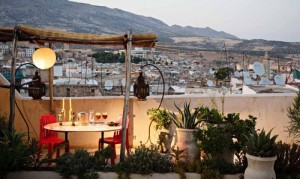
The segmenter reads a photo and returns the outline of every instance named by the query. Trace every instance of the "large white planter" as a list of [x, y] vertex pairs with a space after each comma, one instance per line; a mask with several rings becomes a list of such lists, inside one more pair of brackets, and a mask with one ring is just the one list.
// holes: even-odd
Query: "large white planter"
[[274, 164], [277, 158], [277, 156], [271, 157], [257, 157], [247, 154], [246, 154], [248, 165], [245, 171], [244, 176], [245, 179], [276, 179], [276, 175], [274, 169]]
[[192, 161], [198, 159], [200, 159], [200, 150], [196, 145], [195, 138], [193, 134], [197, 129], [186, 129], [178, 128], [176, 129], [177, 135], [177, 141], [175, 145], [175, 149], [177, 149], [177, 145], [178, 146], [180, 150], [184, 150], [185, 151], [181, 154], [185, 157], [182, 159], [186, 159], [188, 161]]

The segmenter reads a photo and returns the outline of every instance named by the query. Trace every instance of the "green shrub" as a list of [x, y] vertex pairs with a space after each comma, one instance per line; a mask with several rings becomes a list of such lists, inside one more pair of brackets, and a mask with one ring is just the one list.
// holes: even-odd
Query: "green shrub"
[[213, 170], [217, 170], [218, 171], [222, 174], [232, 174], [236, 173], [243, 172], [240, 166], [234, 164], [230, 162], [228, 162], [221, 158], [214, 158], [212, 159], [205, 159], [202, 161], [202, 165], [209, 169]]
[[201, 178], [204, 179], [223, 179], [225, 178], [224, 175], [220, 174], [221, 173], [217, 170], [209, 169], [204, 169], [203, 173], [201, 174]]
[[184, 109], [182, 110], [174, 103], [175, 106], [179, 114], [180, 115], [176, 115], [173, 111], [169, 113], [174, 123], [178, 128], [189, 129], [195, 129], [197, 126], [201, 121], [197, 118], [200, 111], [200, 108], [196, 108], [192, 109], [190, 107], [190, 103], [184, 103]]
[[57, 159], [56, 160], [56, 171], [60, 173], [63, 177], [64, 178], [70, 178], [72, 174], [73, 175], [77, 175], [79, 179], [80, 178], [95, 178], [99, 177], [95, 174], [95, 161], [93, 157], [93, 156], [88, 155], [90, 154], [85, 150], [79, 149], [81, 150], [76, 150], [74, 154], [72, 153], [66, 153]]
[[32, 139], [28, 142], [22, 139], [26, 136], [25, 133], [11, 132], [5, 130], [1, 132], [3, 136], [4, 137], [0, 138], [0, 175], [1, 177], [5, 176], [6, 172], [11, 171], [28, 169], [32, 168], [36, 168], [40, 166], [45, 163], [45, 159], [41, 159], [41, 152], [38, 148], [38, 143], [36, 139]]
[[299, 141], [300, 133], [300, 90], [297, 94], [297, 97], [294, 98], [294, 102], [293, 102], [292, 106], [288, 107], [288, 109], [287, 109], [289, 120], [290, 118], [288, 129], [289, 134], [293, 136], [297, 141]]
[[4, 136], [3, 132], [7, 130], [8, 128], [8, 120], [6, 116], [7, 115], [4, 115], [0, 114], [0, 141], [3, 136], [4, 138]]
[[279, 135], [274, 135], [272, 138], [271, 135], [272, 130], [271, 130], [267, 133], [266, 133], [263, 128], [262, 130], [259, 134], [256, 130], [252, 130], [252, 132], [249, 136], [245, 136], [247, 141], [245, 147], [246, 152], [251, 155], [259, 157], [272, 157], [277, 155], [277, 150], [276, 139], [278, 136]]
[[277, 161], [276, 159], [274, 167], [277, 174], [285, 175], [287, 174], [289, 175], [297, 173], [299, 174], [300, 172], [300, 146], [296, 144], [290, 144], [282, 143], [282, 141], [279, 141], [277, 144], [278, 150], [277, 157]]
[[118, 163], [116, 166], [116, 171], [119, 173], [132, 174], [130, 173], [144, 174], [148, 174], [156, 172], [157, 173], [166, 173], [174, 171], [174, 166], [171, 160], [171, 156], [167, 155], [160, 154], [156, 146], [152, 145], [148, 148], [144, 145], [141, 144], [141, 145], [128, 155], [122, 163]]
[[156, 123], [155, 128], [156, 130], [166, 128], [164, 129], [168, 129], [169, 127], [172, 123], [172, 119], [166, 109], [152, 109], [154, 108], [147, 110], [147, 115], [151, 116], [148, 118]]
[[95, 167], [96, 170], [109, 171], [111, 170], [111, 168], [108, 162], [109, 159], [114, 156], [114, 152], [113, 148], [109, 145], [102, 150], [100, 150], [96, 151], [94, 155]]

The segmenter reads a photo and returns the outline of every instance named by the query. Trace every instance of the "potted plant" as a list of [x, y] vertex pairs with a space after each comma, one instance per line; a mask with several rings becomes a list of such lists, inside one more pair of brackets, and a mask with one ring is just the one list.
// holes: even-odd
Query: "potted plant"
[[288, 114], [288, 118], [290, 119], [288, 129], [289, 135], [292, 135], [297, 142], [299, 142], [300, 136], [300, 91], [299, 91], [294, 99], [294, 100], [291, 106], [289, 106], [287, 110]]
[[170, 112], [170, 115], [174, 123], [177, 126], [176, 131], [177, 137], [177, 141], [176, 145], [180, 148], [178, 149], [184, 150], [183, 155], [184, 155], [186, 160], [188, 161], [192, 161], [196, 159], [200, 159], [200, 151], [198, 147], [196, 145], [194, 134], [195, 131], [197, 131], [197, 125], [201, 122], [197, 117], [200, 111], [200, 108], [191, 109], [190, 107], [190, 103], [184, 103], [184, 109], [182, 110], [174, 103], [175, 106], [178, 111], [178, 115], [177, 116], [174, 112]]
[[172, 126], [172, 119], [166, 109], [156, 109], [152, 108], [147, 111], [147, 115], [151, 116], [150, 117], [149, 119], [154, 122], [156, 123], [155, 128], [155, 129], [158, 133], [158, 143], [162, 153], [170, 153], [171, 149], [171, 145], [174, 133], [171, 126]]
[[225, 116], [221, 114], [218, 110], [214, 109], [210, 109], [203, 106], [200, 113], [199, 112], [198, 118], [202, 121], [200, 129], [194, 134], [197, 140], [197, 144], [203, 153], [204, 152], [207, 159], [221, 159], [231, 163], [234, 162], [234, 155], [235, 153], [240, 163], [244, 163], [244, 154], [242, 151], [242, 147], [245, 143], [245, 139], [244, 135], [249, 135], [254, 128], [255, 130], [256, 118], [250, 115], [249, 114], [248, 119], [241, 119], [238, 113], [230, 113]]
[[244, 175], [245, 179], [255, 179], [265, 179], [269, 178], [272, 179], [276, 179], [276, 177], [274, 169], [274, 165], [275, 161], [277, 158], [277, 150], [276, 139], [279, 135], [275, 135], [271, 137], [271, 129], [267, 134], [263, 128], [262, 130], [259, 134], [257, 131], [253, 130], [249, 136], [245, 136], [246, 140], [246, 142], [245, 149], [247, 153], [246, 155], [248, 163], [248, 165], [245, 171]]

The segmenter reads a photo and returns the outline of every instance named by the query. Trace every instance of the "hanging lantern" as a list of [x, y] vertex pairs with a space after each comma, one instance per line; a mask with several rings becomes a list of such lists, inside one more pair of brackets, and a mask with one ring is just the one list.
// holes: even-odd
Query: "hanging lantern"
[[146, 97], [149, 96], [149, 84], [147, 84], [145, 83], [145, 79], [143, 75], [143, 72], [141, 71], [140, 70], [139, 75], [134, 85], [134, 94], [138, 99], [139, 100], [143, 101], [146, 100]]
[[36, 71], [35, 74], [32, 79], [32, 84], [31, 82], [28, 86], [32, 88], [39, 88], [37, 89], [30, 89], [28, 92], [29, 96], [30, 96], [34, 99], [41, 99], [41, 97], [45, 95], [45, 90], [46, 88], [44, 83], [40, 81], [42, 80], [41, 79], [38, 73], [38, 71]]
[[34, 52], [32, 58], [33, 58], [33, 62], [35, 66], [36, 66], [40, 69], [46, 69], [50, 68], [54, 65], [56, 61], [56, 57], [55, 53], [52, 49], [48, 48], [40, 48]]

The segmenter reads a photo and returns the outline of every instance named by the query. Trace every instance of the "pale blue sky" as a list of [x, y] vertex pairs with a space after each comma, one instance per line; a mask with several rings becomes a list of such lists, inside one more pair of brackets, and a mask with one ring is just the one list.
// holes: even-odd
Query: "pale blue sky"
[[234, 35], [240, 38], [251, 39], [262, 38], [260, 39], [300, 42], [300, 0], [72, 0], [74, 1], [109, 7], [112, 8], [117, 8], [137, 14], [156, 18], [164, 22], [169, 25], [173, 25], [175, 24], [183, 26], [204, 27], [209, 27], [216, 30], [221, 31], [221, 30]]

